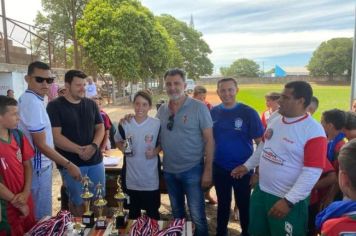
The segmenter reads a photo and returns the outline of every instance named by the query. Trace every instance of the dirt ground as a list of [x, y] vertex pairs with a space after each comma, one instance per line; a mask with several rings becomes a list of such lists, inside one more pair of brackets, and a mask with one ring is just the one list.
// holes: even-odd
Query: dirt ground
[[[53, 177], [53, 185], [52, 189], [53, 199], [53, 215], [57, 213], [60, 209], [60, 201], [57, 200], [60, 195], [60, 187], [62, 183], [58, 170], [54, 168]], [[127, 105], [125, 106], [106, 106], [104, 109], [109, 115], [113, 122], [118, 122], [125, 114], [132, 113], [132, 107]], [[209, 228], [209, 235], [215, 235], [217, 209], [217, 205], [206, 204], [206, 209], [207, 217]], [[161, 205], [160, 212], [164, 220], [171, 217], [171, 211], [170, 206], [169, 199], [167, 194], [161, 194]], [[228, 227], [229, 229], [229, 235], [240, 235], [240, 225], [238, 221], [233, 219], [232, 208], [231, 210], [231, 215]], [[220, 103], [220, 100], [214, 91], [208, 91], [207, 99], [211, 104], [216, 105]], [[153, 108], [150, 112], [151, 117], [155, 115], [156, 112]], [[216, 199], [215, 190], [213, 187], [211, 193]], [[232, 201], [232, 207], [236, 204]]]

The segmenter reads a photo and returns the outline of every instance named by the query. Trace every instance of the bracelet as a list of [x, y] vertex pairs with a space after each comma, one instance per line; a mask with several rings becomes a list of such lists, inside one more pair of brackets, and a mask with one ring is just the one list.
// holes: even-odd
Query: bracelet
[[97, 144], [93, 142], [94, 143], [89, 144], [95, 148], [95, 150], [98, 150], [98, 145]]
[[287, 204], [289, 208], [293, 208], [294, 206], [294, 204], [287, 199], [285, 198], [283, 198]]

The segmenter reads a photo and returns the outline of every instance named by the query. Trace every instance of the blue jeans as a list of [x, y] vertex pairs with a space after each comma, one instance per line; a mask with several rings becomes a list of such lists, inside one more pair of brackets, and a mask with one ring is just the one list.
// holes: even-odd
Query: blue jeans
[[201, 188], [201, 179], [204, 165], [200, 164], [186, 171], [177, 174], [164, 172], [164, 176], [166, 183], [172, 209], [173, 217], [176, 218], [185, 218], [185, 194], [186, 196], [188, 205], [190, 213], [192, 220], [195, 225], [195, 236], [208, 236], [208, 229], [206, 216], [205, 211], [205, 207], [204, 196], [203, 192]]
[[213, 175], [218, 202], [217, 217], [217, 223], [216, 236], [223, 236], [227, 235], [227, 227], [230, 215], [231, 203], [232, 189], [234, 190], [234, 194], [236, 203], [239, 209], [240, 221], [242, 231], [241, 235], [248, 235], [249, 213], [250, 193], [251, 191], [249, 183], [250, 181], [250, 174], [247, 174], [240, 179], [235, 179], [230, 176], [231, 171], [226, 170], [214, 164], [213, 169]]
[[[87, 166], [80, 166], [79, 168], [83, 177], [86, 175], [90, 178], [90, 180], [93, 184], [89, 186], [89, 191], [93, 193], [95, 197], [96, 186], [99, 182], [102, 184], [103, 190], [103, 196], [105, 196], [105, 169], [103, 163], [103, 162], [100, 163], [95, 165]], [[65, 169], [60, 169], [60, 174], [62, 175], [63, 183], [67, 190], [67, 192], [70, 202], [74, 204], [75, 206], [79, 206], [83, 204], [83, 200], [80, 196], [83, 192], [83, 187], [81, 182], [75, 180], [69, 175], [67, 170]]]
[[31, 192], [35, 207], [35, 216], [36, 220], [39, 220], [46, 216], [52, 215], [52, 163], [50, 165], [39, 170], [40, 171], [33, 170], [32, 175], [32, 181]]

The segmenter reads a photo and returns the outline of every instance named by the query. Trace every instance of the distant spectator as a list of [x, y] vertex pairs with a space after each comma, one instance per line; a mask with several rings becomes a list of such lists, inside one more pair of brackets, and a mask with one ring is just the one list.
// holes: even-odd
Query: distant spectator
[[85, 95], [87, 98], [91, 98], [97, 95], [97, 89], [95, 83], [93, 81], [92, 77], [88, 77], [87, 80], [88, 84], [86, 84], [85, 89], [86, 90]]
[[313, 96], [311, 99], [310, 105], [307, 108], [307, 112], [311, 115], [313, 115], [316, 111], [318, 109], [319, 103], [319, 99], [318, 101], [317, 97]]
[[59, 86], [56, 82], [52, 82], [54, 83], [50, 84], [48, 94], [48, 102], [49, 102], [58, 97], [58, 92]]
[[356, 112], [352, 112], [350, 111], [345, 113], [345, 124], [343, 130], [342, 128], [344, 135], [345, 133], [346, 138], [350, 141], [355, 138], [356, 138]]
[[356, 112], [356, 99], [354, 99], [352, 103], [351, 110], [352, 112]]
[[278, 101], [280, 97], [280, 93], [275, 92], [271, 92], [267, 94], [266, 93], [265, 98], [266, 102], [267, 110], [262, 113], [261, 120], [264, 127], [265, 128], [267, 127], [267, 123], [272, 114], [273, 113], [278, 110], [279, 106]]
[[14, 91], [12, 89], [8, 89], [7, 92], [7, 96], [13, 98], [14, 98]]
[[103, 120], [105, 131], [104, 137], [102, 142], [100, 146], [100, 150], [103, 152], [105, 152], [107, 150], [111, 149], [110, 138], [109, 140], [111, 126], [111, 122], [109, 117], [107, 113], [102, 109], [102, 97], [98, 96], [94, 96], [92, 99], [96, 102], [100, 111], [101, 116]]
[[206, 102], [207, 89], [203, 86], [198, 85], [196, 86], [195, 86], [193, 94], [193, 98], [201, 101], [205, 104], [206, 104], [209, 110], [210, 110], [214, 107], [207, 101]]
[[[194, 87], [193, 96], [193, 98], [203, 102], [208, 108], [210, 111], [213, 107], [207, 100], [206, 102], [207, 89], [203, 86], [198, 85]], [[210, 191], [211, 188], [209, 188], [205, 193], [205, 199], [211, 204], [216, 204], [217, 202], [217, 200], [212, 197]]]

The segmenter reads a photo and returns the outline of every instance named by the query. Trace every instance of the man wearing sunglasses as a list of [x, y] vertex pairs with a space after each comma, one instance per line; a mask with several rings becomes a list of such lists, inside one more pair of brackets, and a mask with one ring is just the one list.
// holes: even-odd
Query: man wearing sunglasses
[[52, 215], [52, 161], [65, 167], [70, 175], [77, 180], [81, 180], [81, 176], [79, 168], [60, 154], [54, 148], [51, 125], [44, 103], [44, 96], [48, 93], [49, 87], [54, 81], [52, 74], [48, 65], [42, 62], [36, 61], [28, 65], [28, 71], [25, 79], [28, 85], [28, 89], [19, 97], [19, 114], [20, 118], [19, 127], [24, 133], [30, 141], [35, 150], [35, 156], [33, 159], [33, 167], [31, 192], [35, 203], [35, 211], [36, 221], [45, 216]]
[[185, 79], [185, 72], [179, 69], [172, 69], [167, 71], [164, 77], [167, 94], [170, 102], [162, 104], [158, 111], [157, 116], [160, 120], [161, 126], [161, 132], [160, 136], [161, 144], [164, 153], [163, 164], [164, 177], [166, 182], [173, 214], [174, 218], [185, 218], [185, 197], [186, 197], [192, 220], [195, 225], [195, 235], [200, 236], [208, 235], [208, 231], [204, 200], [204, 190], [208, 189], [212, 183], [212, 164], [214, 145], [212, 129], [213, 123], [208, 109], [205, 104], [189, 97], [184, 94], [184, 90], [186, 86]]

